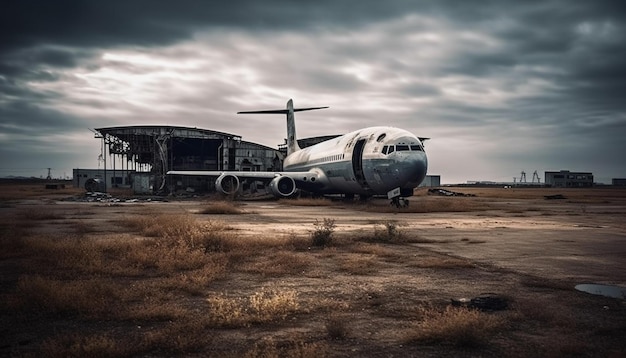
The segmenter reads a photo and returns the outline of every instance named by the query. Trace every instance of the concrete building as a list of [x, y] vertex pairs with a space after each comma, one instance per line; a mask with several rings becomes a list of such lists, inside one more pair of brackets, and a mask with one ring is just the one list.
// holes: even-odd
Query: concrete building
[[117, 171], [100, 169], [73, 169], [73, 186], [76, 187], [84, 188], [88, 191], [105, 191], [105, 183], [108, 188], [114, 187], [125, 188], [131, 188], [132, 176], [135, 172], [130, 170], [115, 170]]
[[554, 187], [572, 188], [583, 187], [592, 187], [594, 182], [594, 178], [592, 172], [571, 172], [568, 170], [563, 170], [559, 171], [545, 171], [545, 179], [544, 181], [546, 185]]

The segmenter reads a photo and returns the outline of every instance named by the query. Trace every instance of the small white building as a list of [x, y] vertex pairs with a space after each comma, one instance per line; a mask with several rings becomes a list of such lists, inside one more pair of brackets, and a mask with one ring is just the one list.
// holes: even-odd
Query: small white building
[[436, 187], [441, 186], [441, 180], [440, 175], [427, 175], [420, 185], [418, 186], [421, 187]]

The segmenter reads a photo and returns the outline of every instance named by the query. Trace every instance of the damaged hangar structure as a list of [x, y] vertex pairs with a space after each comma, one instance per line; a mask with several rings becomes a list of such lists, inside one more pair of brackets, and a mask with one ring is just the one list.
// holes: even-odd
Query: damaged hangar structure
[[[210, 191], [214, 189], [214, 178], [202, 177], [186, 177], [172, 178], [165, 174], [171, 170], [197, 170], [264, 171], [277, 171], [282, 170], [283, 153], [278, 150], [258, 144], [244, 141], [237, 135], [204, 129], [174, 126], [130, 126], [99, 128], [95, 129], [95, 137], [101, 139], [104, 164], [104, 191], [108, 187], [124, 184], [133, 188], [135, 193], [167, 193], [179, 190]], [[121, 179], [114, 174], [109, 178], [109, 172], [118, 170], [128, 177]], [[121, 165], [116, 168], [116, 163]], [[110, 162], [105, 161], [108, 157]]]

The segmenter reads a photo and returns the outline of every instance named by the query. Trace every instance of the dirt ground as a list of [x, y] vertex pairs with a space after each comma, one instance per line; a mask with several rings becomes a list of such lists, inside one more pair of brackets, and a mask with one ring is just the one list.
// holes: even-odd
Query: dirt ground
[[[17, 304], [3, 304], [0, 356], [70, 355], [91, 352], [88, 347], [71, 349], [85, 341], [80, 338], [52, 350], [52, 342], [85, 333], [109, 337], [113, 342], [100, 350], [102, 356], [231, 356], [428, 357], [451, 356], [486, 357], [513, 356], [541, 356], [626, 357], [626, 301], [577, 291], [575, 285], [587, 283], [626, 286], [626, 189], [556, 189], [448, 188], [474, 197], [440, 197], [419, 190], [407, 210], [391, 210], [384, 199], [373, 199], [367, 204], [326, 201], [300, 204], [276, 200], [236, 202], [237, 214], [202, 214], [213, 203], [205, 198], [125, 201], [84, 201], [82, 192], [44, 192], [22, 198], [5, 194], [0, 206], [4, 252], [0, 264], [0, 295], [7, 302], [18, 298], [20, 277], [43, 273], [30, 271], [29, 263], [37, 259], [23, 253], [8, 254], [12, 239], [22, 236], [46, 238], [80, 234], [80, 240], [95, 240], [116, 235], [133, 239], [142, 235], [120, 224], [126, 218], [152, 213], [162, 215], [188, 215], [198, 222], [217, 221], [227, 226], [228, 233], [240, 240], [275, 240], [307, 242], [324, 219], [334, 220], [333, 242], [325, 247], [294, 245], [291, 267], [282, 271], [273, 266], [281, 266], [287, 251], [281, 246], [282, 258], [276, 258], [270, 250], [243, 260], [245, 268], [235, 266], [193, 294], [170, 292], [166, 303], [177, 302], [194, 315], [207, 315], [207, 297], [246, 297], [269, 288], [278, 292], [294, 292], [300, 307], [282, 318], [266, 322], [237, 325], [204, 325], [202, 335], [207, 339], [190, 346], [159, 345], [137, 350], [105, 347], [135, 343], [134, 338], [176, 323], [176, 319], [119, 319], [93, 318], [74, 313], [49, 313]], [[463, 325], [465, 338], [460, 339], [451, 332], [433, 336], [427, 323], [445, 325], [445, 311], [454, 300], [475, 298], [487, 292], [506, 301], [506, 309], [481, 311], [478, 320], [499, 319], [495, 329], [462, 320], [449, 329]], [[25, 211], [54, 213], [24, 222]], [[548, 200], [544, 196], [562, 194], [564, 199]], [[487, 331], [473, 339], [474, 329]], [[442, 320], [426, 320], [436, 312]], [[25, 222], [28, 227], [17, 227], [15, 223]], [[142, 281], [141, 274], [132, 281]]]

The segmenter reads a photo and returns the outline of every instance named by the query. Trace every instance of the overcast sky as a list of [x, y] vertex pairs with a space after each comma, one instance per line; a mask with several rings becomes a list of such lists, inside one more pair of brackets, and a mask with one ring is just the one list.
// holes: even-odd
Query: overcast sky
[[626, 4], [622, 1], [414, 1], [404, 0], [294, 1], [282, 0], [178, 1], [23, 0], [3, 2], [0, 18], [0, 175], [46, 175], [50, 166], [54, 177], [71, 176], [72, 168], [97, 168], [100, 142], [88, 128], [145, 124], [188, 126], [227, 132], [272, 147], [283, 142], [286, 130], [283, 115], [236, 115], [236, 111], [282, 108], [290, 97], [297, 107], [331, 106], [326, 110], [298, 113], [296, 126], [300, 137], [345, 133], [365, 126], [388, 125], [406, 129], [419, 136], [428, 138], [429, 174], [440, 174], [443, 183], [460, 183], [470, 180], [512, 181], [524, 169], [529, 182], [535, 169], [543, 180], [545, 170], [592, 171], [599, 182], [626, 176]]

